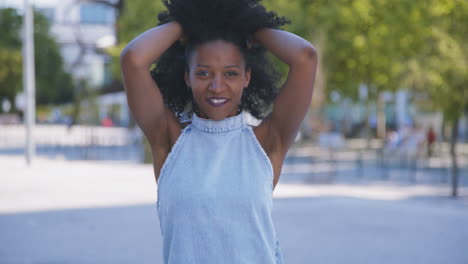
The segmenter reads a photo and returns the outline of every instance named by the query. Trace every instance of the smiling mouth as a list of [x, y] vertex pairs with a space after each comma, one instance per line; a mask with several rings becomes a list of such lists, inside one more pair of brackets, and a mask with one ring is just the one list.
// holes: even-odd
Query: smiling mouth
[[209, 104], [215, 107], [218, 107], [223, 105], [230, 100], [226, 98], [212, 97], [210, 98], [208, 98], [207, 101]]

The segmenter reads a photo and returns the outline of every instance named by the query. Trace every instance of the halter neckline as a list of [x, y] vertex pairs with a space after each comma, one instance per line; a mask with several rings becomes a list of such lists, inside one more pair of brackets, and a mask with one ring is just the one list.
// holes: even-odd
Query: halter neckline
[[237, 114], [236, 116], [230, 117], [224, 119], [219, 121], [201, 118], [196, 115], [196, 113], [193, 113], [192, 118], [192, 126], [203, 132], [212, 133], [219, 133], [228, 132], [240, 129], [245, 126], [244, 120], [243, 113]]

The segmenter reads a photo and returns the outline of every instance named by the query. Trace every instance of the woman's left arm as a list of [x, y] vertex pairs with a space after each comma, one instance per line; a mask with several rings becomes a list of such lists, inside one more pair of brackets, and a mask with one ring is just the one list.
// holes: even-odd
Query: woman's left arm
[[289, 72], [287, 78], [274, 102], [272, 113], [266, 118], [262, 124], [267, 125], [270, 135], [274, 136], [274, 142], [281, 144], [278, 147], [285, 152], [293, 142], [301, 124], [310, 105], [316, 72], [317, 66], [317, 53], [315, 48], [312, 44], [298, 36], [289, 32], [275, 29], [261, 29], [254, 34], [255, 40], [266, 48], [289, 66]]

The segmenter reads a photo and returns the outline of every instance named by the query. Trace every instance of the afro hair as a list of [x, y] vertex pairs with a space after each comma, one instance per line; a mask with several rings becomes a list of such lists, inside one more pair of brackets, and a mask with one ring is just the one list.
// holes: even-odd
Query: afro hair
[[162, 0], [168, 10], [162, 12], [158, 15], [159, 25], [174, 21], [180, 23], [183, 29], [184, 42], [177, 41], [160, 57], [151, 73], [161, 92], [166, 106], [181, 119], [183, 112], [191, 114], [193, 111], [197, 112], [197, 108], [191, 93], [184, 80], [184, 75], [187, 69], [187, 59], [191, 51], [199, 45], [211, 41], [221, 39], [235, 44], [240, 50], [244, 56], [247, 66], [251, 71], [251, 78], [248, 88], [243, 91], [240, 109], [248, 111], [252, 116], [261, 119], [272, 103], [277, 93], [279, 80], [281, 76], [267, 56], [267, 50], [259, 45], [249, 45], [251, 38], [256, 31], [262, 28], [278, 28], [290, 22], [285, 18], [278, 16], [275, 12], [267, 11], [259, 0]]

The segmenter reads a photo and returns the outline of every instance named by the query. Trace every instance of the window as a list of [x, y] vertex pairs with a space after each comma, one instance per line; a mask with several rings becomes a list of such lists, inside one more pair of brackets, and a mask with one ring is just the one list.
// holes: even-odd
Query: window
[[102, 24], [107, 25], [115, 23], [115, 9], [104, 4], [96, 3], [88, 3], [86, 4], [82, 4], [80, 8], [80, 20], [82, 24]]

